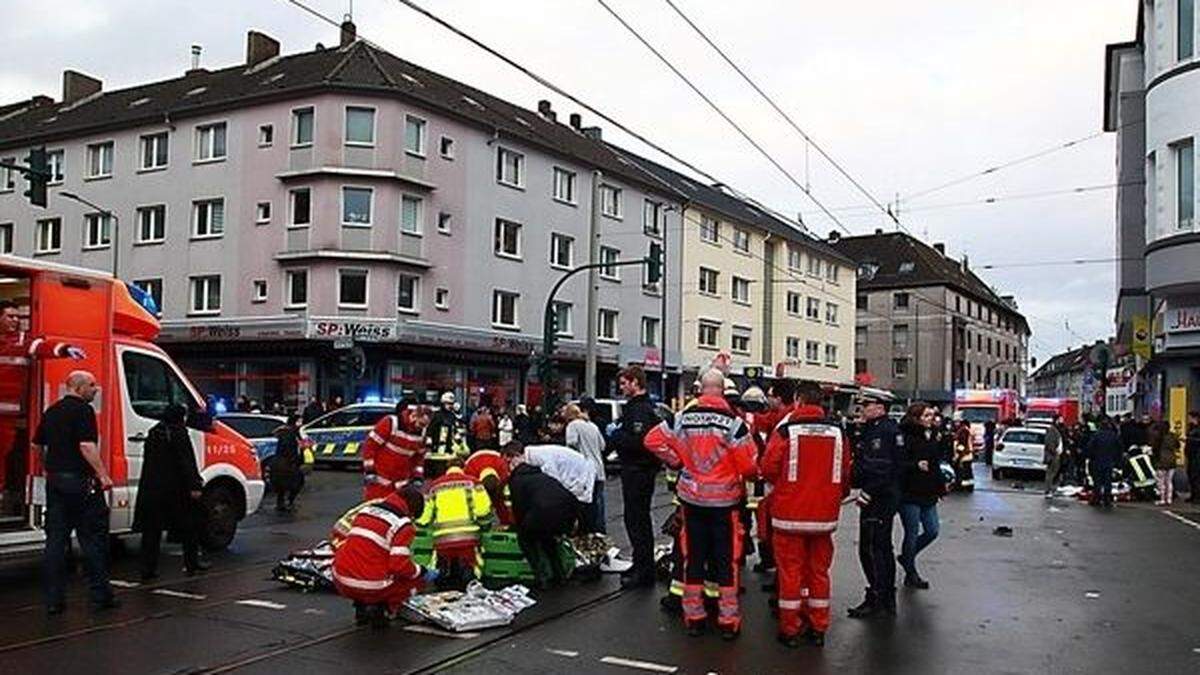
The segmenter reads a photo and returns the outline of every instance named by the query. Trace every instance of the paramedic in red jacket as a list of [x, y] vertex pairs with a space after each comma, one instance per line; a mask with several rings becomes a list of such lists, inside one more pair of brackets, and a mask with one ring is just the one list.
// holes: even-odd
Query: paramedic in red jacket
[[676, 415], [673, 427], [663, 422], [649, 432], [644, 441], [645, 447], [670, 467], [680, 470], [676, 491], [684, 518], [683, 530], [680, 538], [685, 571], [682, 604], [685, 625], [690, 635], [702, 635], [707, 618], [702, 593], [706, 575], [718, 583], [719, 590], [717, 623], [725, 640], [734, 639], [740, 631], [739, 584], [739, 561], [742, 535], [738, 507], [744, 497], [744, 481], [756, 475], [755, 456], [756, 448], [749, 429], [723, 397], [724, 375], [714, 368], [701, 377], [702, 393], [696, 404]]
[[515, 522], [505, 494], [511, 472], [508, 460], [497, 450], [481, 449], [470, 455], [463, 464], [463, 471], [484, 486], [491, 500], [499, 525], [510, 526]]
[[333, 579], [339, 594], [353, 601], [356, 609], [356, 624], [370, 623], [377, 627], [385, 626], [390, 615], [426, 582], [436, 577], [436, 573], [426, 571], [412, 560], [411, 546], [416, 534], [411, 518], [423, 510], [424, 504], [421, 493], [413, 486], [406, 485], [386, 497], [369, 503], [357, 510], [350, 523], [350, 528], [335, 550], [333, 565]]
[[0, 300], [0, 494], [4, 500], [3, 510], [14, 508], [9, 502], [16, 502], [24, 481], [24, 458], [18, 452], [27, 451], [27, 447], [17, 448], [19, 438], [24, 435], [27, 411], [26, 402], [29, 396], [28, 381], [32, 359], [51, 358], [66, 358], [81, 359], [85, 356], [83, 351], [64, 342], [32, 337], [21, 329], [21, 320], [18, 306], [10, 300]]
[[771, 500], [772, 539], [777, 568], [779, 640], [790, 647], [798, 646], [802, 635], [811, 644], [822, 646], [830, 621], [831, 582], [829, 572], [833, 557], [833, 534], [837, 527], [842, 498], [849, 494], [851, 453], [840, 427], [828, 420], [822, 408], [815, 404], [821, 394], [814, 382], [798, 386], [798, 401], [771, 434], [760, 467], [761, 474], [772, 485]]
[[398, 486], [411, 480], [422, 480], [424, 475], [423, 463], [425, 450], [424, 431], [429, 422], [429, 412], [423, 407], [409, 408], [402, 402], [396, 404], [395, 414], [381, 418], [367, 437], [362, 456], [362, 464], [364, 475], [364, 500], [376, 499], [394, 493]]

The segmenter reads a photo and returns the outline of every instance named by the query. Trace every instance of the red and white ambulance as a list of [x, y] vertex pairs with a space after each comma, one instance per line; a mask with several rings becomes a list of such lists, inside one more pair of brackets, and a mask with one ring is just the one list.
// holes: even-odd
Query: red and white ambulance
[[[0, 405], [0, 440], [12, 445], [0, 449], [6, 474], [0, 521], [0, 554], [37, 550], [44, 544], [43, 519], [45, 488], [39, 450], [28, 443], [44, 409], [63, 395], [67, 374], [80, 368], [94, 373], [101, 388], [93, 404], [97, 414], [101, 455], [115, 484], [109, 498], [111, 509], [110, 531], [115, 535], [130, 531], [147, 433], [170, 403], [186, 405], [197, 465], [204, 481], [202, 543], [210, 549], [224, 548], [232, 541], [240, 520], [258, 508], [265, 488], [254, 446], [230, 428], [212, 420], [203, 398], [164, 351], [152, 343], [160, 328], [146, 295], [103, 273], [0, 254], [0, 301], [19, 314], [19, 330], [0, 325]], [[67, 355], [67, 346], [81, 349], [85, 357], [77, 359]]]
[[1021, 401], [1019, 393], [1015, 390], [1001, 389], [971, 390], [967, 389], [955, 390], [954, 419], [965, 421], [971, 426], [973, 448], [977, 451], [983, 449], [985, 425], [988, 421], [997, 424], [997, 439], [1003, 426], [1019, 417]]

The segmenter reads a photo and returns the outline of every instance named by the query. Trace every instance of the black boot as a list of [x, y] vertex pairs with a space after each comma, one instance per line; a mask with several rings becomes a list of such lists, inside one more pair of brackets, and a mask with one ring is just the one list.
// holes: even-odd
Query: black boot
[[810, 627], [803, 636], [805, 641], [809, 644], [816, 647], [824, 647], [825, 643], [825, 633], [821, 631], [818, 631]]
[[361, 603], [356, 602], [354, 603], [355, 617], [355, 626], [362, 626], [367, 625], [370, 621], [370, 615], [367, 606]]
[[873, 592], [868, 591], [864, 600], [858, 606], [848, 609], [848, 617], [859, 619], [868, 618], [880, 612], [882, 609], [877, 597]]
[[795, 649], [801, 646], [801, 635], [793, 635], [777, 634], [777, 641], [791, 649]]
[[887, 615], [893, 617], [897, 616], [897, 609], [894, 592], [880, 594], [880, 606], [883, 612]]
[[660, 599], [660, 606], [662, 610], [672, 615], [678, 615], [682, 614], [682, 608], [681, 597], [673, 594], [668, 594]]
[[904, 585], [909, 588], [925, 590], [930, 588], [929, 582], [921, 577], [917, 572], [913, 571], [914, 572], [906, 572], [904, 581]]

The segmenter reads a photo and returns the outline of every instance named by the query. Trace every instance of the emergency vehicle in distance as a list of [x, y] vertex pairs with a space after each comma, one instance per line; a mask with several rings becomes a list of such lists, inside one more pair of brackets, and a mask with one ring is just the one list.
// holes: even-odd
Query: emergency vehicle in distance
[[1029, 425], [1050, 425], [1056, 416], [1061, 417], [1065, 425], [1073, 426], [1079, 422], [1080, 408], [1078, 400], [1063, 398], [1029, 398], [1026, 405], [1026, 420]]
[[[252, 444], [227, 426], [213, 420], [202, 397], [166, 353], [152, 343], [160, 329], [152, 300], [140, 290], [97, 271], [0, 255], [0, 299], [15, 302], [21, 309], [22, 331], [2, 344], [10, 387], [4, 388], [15, 400], [0, 408], [0, 427], [7, 426], [15, 448], [4, 448], [18, 459], [12, 488], [20, 488], [20, 499], [6, 499], [6, 517], [0, 520], [0, 554], [39, 550], [44, 544], [43, 517], [46, 489], [39, 453], [27, 442], [44, 409], [61, 396], [68, 373], [81, 368], [95, 374], [101, 389], [95, 401], [102, 456], [114, 483], [109, 499], [111, 534], [128, 532], [132, 522], [147, 433], [170, 403], [179, 403], [189, 408], [188, 424], [204, 484], [202, 501], [205, 520], [201, 528], [201, 542], [209, 549], [220, 549], [232, 542], [239, 520], [258, 509], [264, 489], [259, 462]], [[83, 349], [83, 359], [54, 358], [24, 346], [47, 342]]]
[[985, 424], [990, 421], [998, 426], [1004, 423], [1018, 418], [1020, 414], [1020, 396], [1017, 391], [1008, 389], [998, 389], [980, 390], [960, 389], [955, 391], [954, 419], [965, 421], [970, 425], [973, 448], [978, 451], [983, 448]]

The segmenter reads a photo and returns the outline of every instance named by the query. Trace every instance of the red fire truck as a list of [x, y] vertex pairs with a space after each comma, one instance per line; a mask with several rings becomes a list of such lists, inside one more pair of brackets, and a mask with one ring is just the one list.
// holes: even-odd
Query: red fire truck
[[975, 390], [960, 389], [955, 391], [954, 419], [969, 423], [972, 433], [972, 445], [977, 451], [983, 448], [985, 423], [991, 422], [999, 426], [1018, 417], [1020, 412], [1020, 397], [1018, 391], [1003, 389]]

